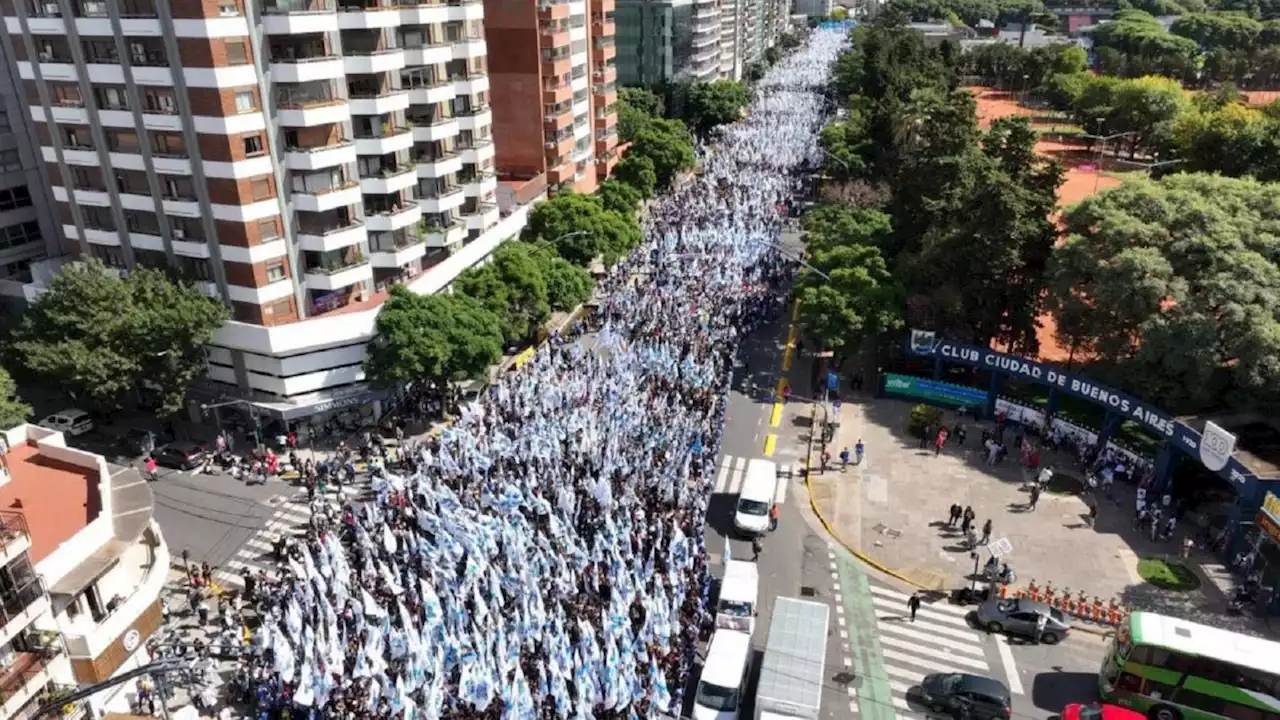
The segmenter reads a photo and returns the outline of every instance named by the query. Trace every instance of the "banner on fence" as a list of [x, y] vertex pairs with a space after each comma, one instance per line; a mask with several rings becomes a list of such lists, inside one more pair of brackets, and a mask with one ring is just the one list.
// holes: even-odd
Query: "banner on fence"
[[922, 400], [930, 403], [955, 407], [979, 407], [985, 404], [987, 396], [986, 392], [974, 388], [916, 377], [891, 373], [885, 373], [885, 391], [889, 394], [907, 398]]

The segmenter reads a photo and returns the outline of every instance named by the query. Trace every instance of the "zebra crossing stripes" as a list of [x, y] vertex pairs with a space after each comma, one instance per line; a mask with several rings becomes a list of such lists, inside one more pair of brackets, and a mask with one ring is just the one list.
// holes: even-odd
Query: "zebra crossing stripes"
[[986, 635], [970, 627], [966, 618], [971, 609], [942, 603], [922, 603], [913, 623], [907, 605], [910, 595], [871, 582], [868, 586], [875, 612], [876, 632], [886, 680], [890, 690], [893, 716], [897, 718], [924, 718], [928, 712], [913, 700], [923, 677], [932, 673], [964, 673], [991, 676], [991, 669], [986, 659]]
[[278, 507], [264, 527], [253, 534], [243, 543], [231, 560], [227, 562], [225, 567], [214, 573], [215, 581], [222, 587], [233, 586], [237, 588], [243, 588], [243, 577], [245, 573], [267, 570], [270, 575], [274, 563], [270, 560], [276, 538], [308, 524], [311, 516], [310, 506], [304, 500], [300, 503], [287, 502]]
[[[726, 455], [721, 458], [714, 490], [714, 494], [739, 494], [746, 475], [746, 471], [750, 458], [730, 455]], [[773, 503], [780, 505], [785, 503], [789, 490], [791, 471], [790, 465], [779, 465], [777, 489]]]

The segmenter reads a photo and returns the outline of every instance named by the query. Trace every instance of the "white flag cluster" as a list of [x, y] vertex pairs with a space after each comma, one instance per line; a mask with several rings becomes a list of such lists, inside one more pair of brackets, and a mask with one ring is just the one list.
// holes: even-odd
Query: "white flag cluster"
[[500, 711], [505, 718], [588, 718], [610, 711], [636, 718], [671, 714], [687, 672], [705, 590], [703, 531], [713, 461], [723, 421], [723, 393], [738, 339], [753, 313], [773, 300], [768, 281], [780, 262], [770, 249], [782, 225], [776, 209], [796, 188], [790, 170], [812, 158], [823, 105], [812, 87], [824, 80], [844, 38], [833, 32], [817, 32], [808, 47], [773, 70], [747, 120], [728, 130], [704, 157], [704, 174], [649, 213], [646, 242], [623, 269], [648, 268], [648, 281], [630, 284], [621, 272], [603, 286], [603, 327], [590, 350], [579, 344], [554, 345], [502, 380], [421, 456], [423, 471], [408, 477], [382, 474], [373, 481], [377, 499], [359, 508], [343, 543], [334, 531], [314, 538], [288, 564], [288, 598], [265, 621], [255, 642], [271, 650], [276, 672], [294, 687], [293, 701], [302, 707], [326, 708], [338, 691], [359, 684], [365, 708], [383, 717], [434, 718], [470, 711]]

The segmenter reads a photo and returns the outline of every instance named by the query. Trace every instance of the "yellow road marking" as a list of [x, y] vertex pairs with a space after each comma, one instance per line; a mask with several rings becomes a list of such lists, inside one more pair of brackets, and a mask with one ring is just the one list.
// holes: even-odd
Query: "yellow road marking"
[[770, 418], [770, 427], [776, 427], [779, 425], [783, 411], [783, 404], [779, 402], [774, 404], [772, 410]]
[[793, 322], [797, 320], [800, 308], [798, 297], [793, 304], [793, 309], [791, 319]]
[[774, 434], [767, 435], [763, 450], [763, 455], [766, 457], [772, 457], [776, 448], [777, 436]]

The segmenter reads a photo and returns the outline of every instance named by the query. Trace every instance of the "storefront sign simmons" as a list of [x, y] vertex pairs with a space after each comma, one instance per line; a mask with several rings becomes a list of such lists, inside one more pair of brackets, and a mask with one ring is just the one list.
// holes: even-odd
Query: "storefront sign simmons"
[[1265, 495], [1264, 501], [1258, 512], [1256, 519], [1259, 526], [1275, 541], [1280, 543], [1280, 499], [1273, 493], [1269, 491]]

